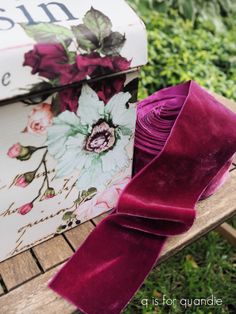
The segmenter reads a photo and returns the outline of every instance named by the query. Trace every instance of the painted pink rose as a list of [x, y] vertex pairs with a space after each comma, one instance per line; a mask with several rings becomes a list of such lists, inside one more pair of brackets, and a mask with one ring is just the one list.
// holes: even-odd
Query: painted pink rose
[[15, 184], [16, 186], [23, 187], [23, 188], [29, 185], [29, 184], [26, 180], [25, 176], [23, 175], [20, 176], [16, 179]]
[[39, 135], [42, 135], [46, 133], [48, 127], [52, 124], [53, 120], [53, 113], [52, 113], [50, 104], [46, 103], [43, 103], [32, 110], [29, 116], [28, 123], [26, 130], [27, 132]]
[[11, 158], [15, 158], [19, 157], [21, 152], [22, 146], [18, 143], [17, 143], [13, 145], [8, 151], [7, 155]]
[[29, 213], [33, 208], [33, 203], [28, 203], [18, 208], [18, 213], [22, 215], [25, 215]]
[[65, 67], [69, 62], [67, 54], [63, 45], [56, 43], [41, 43], [35, 45], [33, 49], [25, 54], [25, 60], [23, 65], [32, 67], [32, 75], [37, 73], [41, 76], [50, 79], [54, 79], [58, 78]]
[[115, 207], [117, 203], [119, 197], [121, 193], [130, 180], [130, 177], [125, 177], [125, 178], [117, 182], [112, 186], [106, 190], [100, 193], [92, 199], [91, 200], [84, 203], [78, 207], [77, 214], [79, 217], [82, 213], [87, 217], [93, 217], [101, 214]]
[[114, 208], [116, 206], [118, 199], [121, 194], [121, 193], [130, 180], [130, 178], [128, 177], [126, 177], [112, 186], [108, 189], [98, 195], [97, 200], [95, 204], [96, 207], [103, 208], [106, 210]]

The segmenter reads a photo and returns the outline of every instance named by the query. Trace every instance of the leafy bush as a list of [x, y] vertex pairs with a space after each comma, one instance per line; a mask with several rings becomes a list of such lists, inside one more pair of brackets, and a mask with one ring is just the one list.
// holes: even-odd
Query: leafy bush
[[152, 10], [156, 10], [163, 13], [168, 13], [172, 8], [176, 9], [181, 16], [186, 19], [192, 20], [196, 25], [198, 20], [205, 23], [212, 31], [221, 31], [225, 30], [224, 22], [223, 24], [221, 17], [225, 17], [236, 11], [236, 0], [129, 0], [130, 4], [134, 6], [135, 8], [143, 11]]
[[236, 46], [235, 42], [236, 24], [232, 23], [231, 28], [227, 33], [214, 35], [208, 29], [203, 27], [195, 29], [192, 21], [185, 20], [179, 16], [177, 11], [171, 11], [167, 14], [154, 11], [144, 18], [148, 29], [149, 55], [149, 64], [143, 68], [142, 73], [140, 96], [142, 98], [158, 89], [192, 79], [196, 80], [201, 85], [216, 92], [220, 93], [226, 97], [236, 99]]

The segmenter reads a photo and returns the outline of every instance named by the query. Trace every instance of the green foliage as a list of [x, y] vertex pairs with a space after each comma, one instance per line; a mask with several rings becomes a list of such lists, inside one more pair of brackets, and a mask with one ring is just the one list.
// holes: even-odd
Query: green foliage
[[[124, 313], [125, 314], [186, 314], [230, 314], [236, 313], [236, 301], [234, 295], [236, 288], [236, 273], [234, 265], [235, 261], [235, 253], [231, 245], [224, 240], [214, 231], [209, 234], [160, 265], [153, 270]], [[185, 309], [179, 302], [182, 298], [187, 299], [206, 299], [212, 295], [223, 301], [221, 305], [209, 306], [205, 305], [201, 306], [191, 306]], [[172, 305], [163, 304], [163, 299], [164, 295], [166, 299], [176, 299], [176, 302]], [[142, 299], [148, 299], [149, 303], [147, 307], [141, 304]], [[152, 305], [152, 301], [156, 299], [159, 301], [159, 306]]]
[[153, 12], [144, 18], [148, 29], [149, 59], [148, 65], [143, 68], [141, 75], [141, 86], [139, 97], [143, 98], [159, 89], [192, 79], [209, 89], [230, 98], [236, 99], [236, 87], [235, 83], [236, 79], [236, 46], [235, 41], [236, 23], [232, 24], [227, 33], [218, 33], [217, 36], [202, 25], [195, 29], [193, 23], [180, 17], [177, 11], [171, 10], [169, 14], [157, 12]]
[[197, 22], [197, 20], [204, 21], [212, 30], [217, 31], [221, 31], [225, 29], [224, 25], [221, 19], [222, 16], [227, 16], [236, 11], [236, 0], [129, 0], [130, 4], [134, 6], [137, 9], [144, 11], [150, 10], [155, 10], [164, 13], [168, 13], [172, 9], [176, 9], [183, 18], [188, 19], [194, 22]]

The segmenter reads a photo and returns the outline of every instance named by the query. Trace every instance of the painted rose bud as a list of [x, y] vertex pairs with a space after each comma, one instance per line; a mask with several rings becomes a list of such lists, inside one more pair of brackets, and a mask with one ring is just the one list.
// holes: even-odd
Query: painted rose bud
[[23, 187], [23, 188], [27, 186], [34, 180], [36, 172], [34, 171], [30, 172], [29, 172], [19, 176], [16, 178], [15, 183], [16, 186]]
[[25, 215], [29, 213], [33, 208], [33, 203], [28, 203], [18, 208], [18, 213], [22, 215]]
[[50, 187], [48, 188], [47, 189], [44, 194], [42, 198], [42, 200], [45, 200], [50, 199], [54, 197], [55, 197], [56, 194], [54, 189]]
[[13, 145], [8, 151], [8, 153], [7, 153], [10, 158], [18, 158], [20, 156], [22, 149], [22, 148], [21, 144], [17, 143]]
[[20, 143], [16, 143], [9, 149], [7, 155], [11, 158], [15, 158], [21, 161], [29, 160], [30, 159], [32, 154], [37, 150], [37, 148], [30, 146], [24, 147], [26, 146], [21, 145]]

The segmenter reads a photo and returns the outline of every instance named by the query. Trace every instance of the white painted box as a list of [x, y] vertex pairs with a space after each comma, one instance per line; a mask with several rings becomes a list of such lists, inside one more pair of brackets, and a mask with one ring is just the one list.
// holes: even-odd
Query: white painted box
[[41, 242], [113, 208], [119, 195], [131, 176], [136, 112], [136, 100], [138, 85], [138, 69], [147, 62], [147, 43], [145, 26], [129, 6], [122, 0], [111, 1], [101, 0], [62, 0], [54, 2], [39, 0], [6, 1], [0, 0], [0, 262]]

